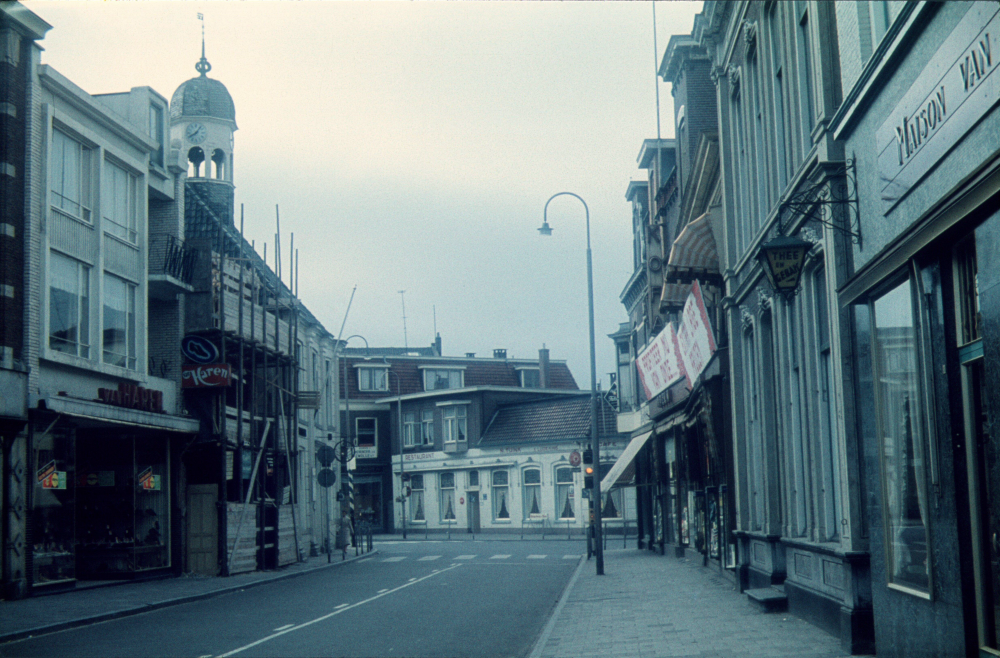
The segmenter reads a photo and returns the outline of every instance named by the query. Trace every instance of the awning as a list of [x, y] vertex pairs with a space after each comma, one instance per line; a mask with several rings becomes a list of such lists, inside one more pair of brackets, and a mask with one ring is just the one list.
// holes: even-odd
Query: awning
[[691, 291], [692, 285], [689, 283], [664, 283], [661, 293], [660, 302], [661, 309], [673, 307], [683, 307]]
[[196, 434], [201, 426], [197, 419], [112, 406], [104, 403], [59, 396], [49, 396], [40, 400], [47, 410], [85, 421], [92, 421], [95, 425], [104, 424], [117, 424], [156, 430]]
[[651, 430], [633, 438], [612, 467], [601, 481], [601, 490], [605, 491], [615, 484], [626, 469], [633, 461], [640, 450], [652, 434]]
[[688, 223], [674, 241], [667, 264], [666, 280], [689, 281], [695, 278], [719, 274], [719, 262], [715, 239], [712, 231], [709, 212]]

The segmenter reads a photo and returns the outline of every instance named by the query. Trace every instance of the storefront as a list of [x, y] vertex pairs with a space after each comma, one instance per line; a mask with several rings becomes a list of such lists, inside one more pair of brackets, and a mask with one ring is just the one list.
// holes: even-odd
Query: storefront
[[1000, 437], [994, 429], [1000, 416], [1000, 131], [999, 93], [1000, 4], [984, 3], [932, 3], [914, 10], [896, 41], [908, 40], [904, 56], [885, 66], [885, 80], [861, 96], [856, 105], [865, 111], [843, 118], [841, 136], [858, 154], [858, 179], [864, 248], [855, 247], [855, 274], [841, 290], [840, 304], [853, 313], [856, 348], [856, 415], [863, 445], [863, 474], [871, 548], [871, 572], [876, 644], [878, 654], [1000, 656], [1000, 494]]
[[28, 429], [30, 471], [28, 536], [31, 549], [29, 570], [32, 588], [72, 587], [77, 580], [133, 578], [164, 570], [180, 569], [178, 508], [175, 503], [178, 483], [178, 455], [184, 443], [197, 429], [197, 422], [161, 413], [147, 395], [146, 409], [124, 408], [105, 403], [67, 398], [47, 398], [31, 411]]

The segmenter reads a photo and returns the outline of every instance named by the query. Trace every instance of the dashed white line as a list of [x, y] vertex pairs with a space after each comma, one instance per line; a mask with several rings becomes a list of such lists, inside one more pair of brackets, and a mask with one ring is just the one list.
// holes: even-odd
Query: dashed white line
[[275, 632], [285, 630], [294, 626], [294, 624], [287, 624], [285, 625], [274, 629]]
[[510, 558], [512, 556], [509, 554], [496, 554], [498, 555], [494, 555], [489, 559], [497, 560]]
[[580, 555], [578, 554], [567, 554], [563, 556], [563, 559], [568, 559], [566, 560], [573, 559], [579, 559]]
[[441, 555], [430, 555], [419, 558], [418, 561], [431, 561], [436, 560], [442, 557]]
[[548, 556], [546, 555], [529, 555], [528, 554], [527, 559], [544, 559]]
[[384, 593], [388, 591], [388, 589], [382, 589], [377, 592], [380, 594]]
[[220, 655], [219, 658], [226, 658], [286, 634], [312, 625], [330, 618], [343, 612], [376, 600], [382, 597], [405, 588], [413, 584], [433, 577], [438, 574], [456, 568], [460, 565], [454, 565], [438, 572], [430, 574], [419, 579], [412, 578], [405, 584], [390, 590], [384, 593], [380, 593], [354, 604], [341, 604], [332, 612], [317, 618], [272, 634], [254, 642]]
[[389, 557], [382, 560], [384, 562], [398, 562], [406, 559], [406, 557], [404, 556], [397, 556], [393, 557]]
[[471, 554], [469, 555], [460, 555], [455, 557], [454, 559], [459, 560], [469, 560], [473, 559], [478, 556]]

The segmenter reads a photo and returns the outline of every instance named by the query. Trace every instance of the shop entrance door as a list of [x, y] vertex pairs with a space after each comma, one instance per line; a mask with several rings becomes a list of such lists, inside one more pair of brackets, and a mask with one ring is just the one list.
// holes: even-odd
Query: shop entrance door
[[468, 503], [467, 511], [468, 521], [469, 533], [476, 533], [480, 532], [480, 516], [479, 491], [467, 491]]
[[187, 532], [188, 536], [187, 551], [187, 569], [193, 573], [207, 575], [217, 574], [218, 558], [218, 535], [216, 503], [218, 496], [218, 486], [213, 484], [207, 485], [189, 485], [187, 495]]

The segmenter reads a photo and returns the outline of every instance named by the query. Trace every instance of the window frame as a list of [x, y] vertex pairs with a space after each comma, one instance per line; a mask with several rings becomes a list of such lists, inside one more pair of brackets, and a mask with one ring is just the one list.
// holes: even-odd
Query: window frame
[[[48, 337], [46, 343], [47, 348], [52, 351], [89, 360], [92, 346], [90, 341], [91, 307], [92, 302], [91, 287], [91, 275], [93, 268], [89, 264], [54, 250], [50, 250], [47, 270], [48, 286], [48, 307], [46, 315]], [[75, 265], [76, 291], [70, 291], [59, 288], [59, 292], [74, 295], [76, 299], [75, 312], [77, 340], [71, 341], [61, 338], [56, 339], [74, 347], [72, 352], [53, 346], [53, 314], [54, 294], [53, 259], [63, 259], [70, 265]]]
[[[136, 302], [137, 284], [112, 273], [105, 271], [102, 283], [101, 356], [101, 362], [108, 365], [125, 368], [133, 371], [137, 370], [138, 360], [137, 354], [138, 348]], [[125, 292], [125, 320], [124, 333], [125, 353], [109, 351], [107, 337], [109, 331], [115, 331], [118, 327], [109, 326], [109, 311], [120, 311], [120, 309], [112, 309], [109, 304], [111, 297], [109, 286], [110, 282], [123, 285]], [[116, 356], [124, 358], [124, 365], [111, 359]]]
[[[456, 483], [455, 471], [446, 471], [438, 474], [439, 499], [439, 519], [442, 524], [452, 524], [457, 523], [457, 509], [455, 505]], [[447, 512], [449, 508], [451, 511], [451, 517], [447, 518]], [[450, 479], [450, 484], [445, 483]], [[450, 507], [445, 506], [450, 503]]]
[[388, 375], [389, 369], [387, 366], [381, 366], [355, 365], [358, 387], [359, 392], [389, 392], [389, 379]]
[[[555, 511], [554, 518], [560, 521], [576, 521], [576, 504], [574, 468], [567, 465], [556, 465], [553, 477], [553, 484], [555, 491]], [[564, 515], [563, 512], [568, 505], [573, 513], [569, 516]], [[568, 480], [560, 478], [566, 474], [569, 476]], [[566, 492], [565, 497], [562, 492]]]
[[[87, 144], [59, 126], [52, 125], [49, 166], [49, 206], [60, 213], [89, 224], [93, 224], [93, 193], [95, 149], [92, 145]], [[76, 198], [67, 195], [66, 166], [66, 145], [74, 145], [75, 151], [80, 157], [75, 163], [77, 181]], [[56, 174], [61, 174], [58, 189], [55, 179]], [[65, 207], [70, 204], [78, 208]]]
[[416, 412], [411, 411], [403, 414], [403, 448], [415, 448], [418, 444], [417, 440], [420, 424], [418, 420]]
[[[410, 475], [409, 485], [410, 491], [410, 512], [409, 514], [411, 523], [426, 523], [425, 496], [424, 473], [415, 473]], [[416, 516], [419, 511], [419, 518]]]
[[[468, 414], [466, 405], [449, 405], [442, 408], [443, 440], [444, 444], [449, 445], [457, 445], [457, 443], [467, 442], [468, 438]], [[458, 438], [454, 437], [456, 429], [458, 433]]]
[[[140, 205], [139, 176], [106, 154], [101, 175], [101, 187], [100, 212], [103, 231], [132, 245], [138, 244], [139, 209]], [[119, 190], [117, 176], [120, 172], [125, 187]], [[125, 199], [125, 207], [121, 208], [118, 202], [123, 195]], [[124, 212], [124, 218], [118, 214]]]
[[[538, 466], [529, 466], [521, 469], [522, 509], [522, 518], [526, 521], [537, 521], [543, 519], [545, 515], [543, 511], [544, 507], [541, 500], [542, 496], [542, 469]], [[537, 474], [537, 482], [528, 482], [528, 473]], [[534, 496], [533, 502], [534, 507], [529, 506], [529, 494]], [[537, 508], [537, 512], [530, 511]]]
[[421, 432], [420, 436], [421, 440], [420, 446], [434, 446], [434, 409], [423, 409], [421, 412]]
[[[432, 367], [421, 367], [422, 373], [422, 378], [425, 391], [452, 390], [459, 389], [464, 387], [464, 368]], [[447, 373], [447, 386], [437, 386], [442, 380], [440, 373]], [[457, 379], [457, 385], [452, 385], [452, 378], [455, 375]], [[434, 385], [429, 385], [431, 376], [436, 377], [433, 381]]]
[[[509, 500], [510, 483], [509, 482], [509, 471], [507, 468], [490, 470], [490, 493], [493, 497], [493, 504], [491, 505], [492, 517], [493, 522], [508, 523], [512, 520], [510, 509]], [[503, 483], [498, 482], [498, 475], [503, 475]], [[500, 511], [507, 511], [505, 516], [500, 515]], [[503, 498], [498, 497], [502, 494]], [[498, 503], [500, 507], [498, 510]]]

